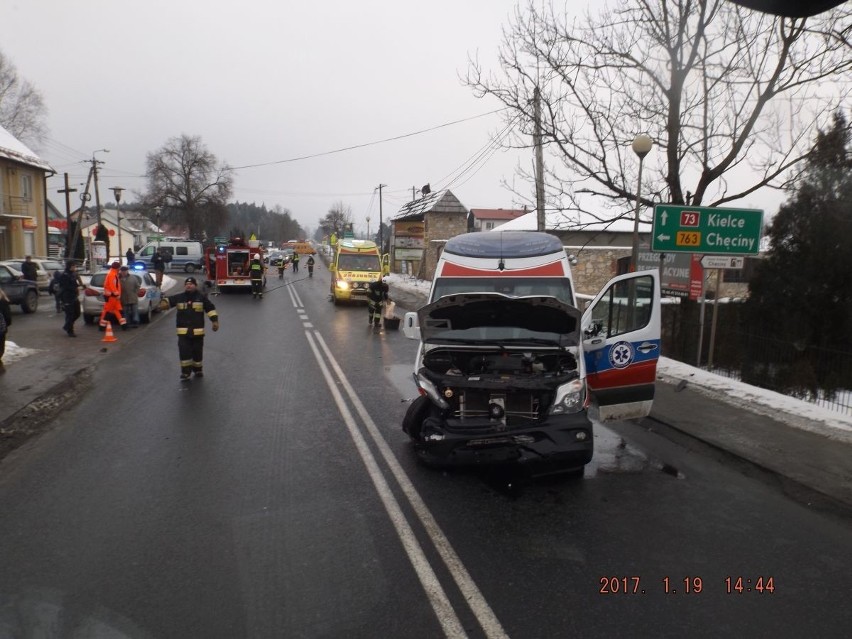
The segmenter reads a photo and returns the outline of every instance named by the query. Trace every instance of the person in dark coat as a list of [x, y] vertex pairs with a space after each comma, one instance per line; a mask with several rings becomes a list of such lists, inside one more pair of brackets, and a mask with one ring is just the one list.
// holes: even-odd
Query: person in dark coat
[[128, 249], [126, 253], [127, 265], [127, 266], [132, 267], [135, 261], [135, 254], [132, 249], [132, 247]]
[[197, 289], [197, 280], [193, 277], [187, 277], [185, 281], [185, 292], [163, 298], [160, 304], [161, 310], [167, 310], [172, 306], [177, 307], [176, 322], [181, 372], [180, 379], [185, 380], [189, 379], [192, 372], [197, 377], [203, 377], [203, 354], [205, 315], [211, 320], [213, 332], [218, 331], [219, 327], [217, 310], [211, 301]]
[[12, 318], [9, 300], [1, 288], [0, 290], [0, 370], [3, 366], [2, 358], [5, 352], [6, 336], [7, 336], [9, 327], [12, 323]]
[[21, 271], [25, 280], [37, 281], [37, 274], [38, 272], [36, 264], [32, 261], [32, 257], [28, 254], [21, 266]]
[[67, 333], [69, 337], [76, 337], [74, 330], [74, 324], [81, 314], [81, 307], [79, 299], [79, 293], [81, 282], [76, 272], [77, 266], [75, 262], [69, 261], [66, 266], [66, 268], [60, 276], [58, 284], [59, 296], [65, 315], [65, 321], [62, 329]]
[[61, 275], [61, 271], [57, 270], [54, 272], [48, 287], [48, 293], [54, 296], [55, 302], [55, 309], [57, 313], [62, 312], [62, 304], [59, 292], [59, 280]]
[[153, 255], [151, 259], [151, 265], [156, 275], [156, 284], [159, 289], [161, 287], [165, 269], [165, 260], [160, 248], [158, 247]]
[[383, 307], [385, 302], [390, 300], [389, 293], [389, 287], [387, 283], [387, 278], [381, 278], [369, 284], [367, 297], [368, 299], [368, 325], [379, 327], [381, 320]]

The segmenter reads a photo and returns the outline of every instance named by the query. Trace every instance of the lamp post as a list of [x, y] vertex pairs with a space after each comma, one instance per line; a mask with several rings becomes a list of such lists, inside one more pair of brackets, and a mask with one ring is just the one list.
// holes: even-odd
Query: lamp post
[[370, 237], [370, 219], [372, 219], [368, 216], [366, 216], [367, 230], [367, 238], [369, 241]]
[[124, 189], [123, 187], [110, 187], [114, 194], [114, 196], [117, 206], [117, 221], [118, 243], [118, 259], [121, 260], [123, 252], [122, 251], [122, 242], [120, 220], [120, 206], [121, 196]]
[[648, 135], [643, 133], [636, 136], [633, 141], [631, 147], [634, 152], [639, 158], [639, 164], [634, 221], [632, 248], [632, 254], [630, 267], [630, 271], [633, 272], [637, 271], [639, 235], [638, 231], [639, 223], [639, 215], [641, 192], [641, 185], [643, 161], [645, 156], [651, 151], [653, 145], [653, 141]]
[[160, 244], [161, 233], [160, 226], [160, 216], [162, 207], [156, 205], [155, 210], [156, 219], [157, 245], [157, 249], [159, 252]]

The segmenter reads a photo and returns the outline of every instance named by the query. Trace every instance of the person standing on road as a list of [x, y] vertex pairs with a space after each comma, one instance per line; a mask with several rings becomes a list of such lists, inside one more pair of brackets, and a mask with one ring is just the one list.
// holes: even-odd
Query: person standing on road
[[298, 273], [299, 269], [299, 265], [300, 255], [299, 253], [294, 251], [292, 258], [293, 270], [293, 274]]
[[368, 300], [368, 325], [379, 327], [381, 320], [383, 307], [385, 302], [390, 300], [389, 291], [389, 287], [387, 283], [387, 277], [383, 277], [369, 284], [367, 296]]
[[307, 265], [308, 269], [309, 277], [312, 277], [315, 261], [313, 255], [309, 255], [307, 259]]
[[55, 304], [55, 309], [57, 313], [62, 312], [62, 306], [59, 288], [59, 280], [61, 275], [61, 271], [57, 270], [54, 271], [48, 287], [48, 293], [54, 296]]
[[2, 360], [5, 350], [6, 338], [9, 327], [12, 323], [11, 310], [9, 300], [5, 294], [0, 288], [0, 369], [4, 367]]
[[81, 283], [76, 271], [77, 265], [72, 261], [66, 262], [66, 268], [60, 276], [58, 286], [59, 292], [59, 296], [65, 315], [65, 322], [62, 329], [67, 333], [69, 337], [76, 337], [74, 330], [74, 322], [81, 316], [81, 308], [79, 298], [79, 291]]
[[121, 266], [120, 271], [121, 292], [120, 299], [123, 311], [129, 325], [133, 328], [138, 328], [140, 321], [138, 309], [138, 294], [140, 287], [140, 283], [138, 278], [130, 272], [127, 266]]
[[161, 252], [161, 250], [158, 246], [151, 259], [151, 265], [155, 272], [156, 282], [157, 287], [161, 289], [165, 268], [165, 261]]
[[21, 266], [21, 271], [25, 280], [37, 281], [37, 268], [36, 264], [32, 261], [32, 257], [28, 254]]
[[264, 267], [261, 261], [260, 255], [256, 254], [252, 259], [249, 269], [250, 271], [251, 289], [254, 299], [263, 298], [263, 283]]
[[111, 316], [115, 318], [121, 326], [123, 330], [127, 330], [127, 323], [126, 319], [122, 313], [122, 307], [120, 299], [121, 295], [121, 284], [119, 274], [120, 263], [117, 261], [113, 261], [109, 270], [105, 276], [103, 290], [104, 304], [99, 323], [102, 330], [106, 328], [108, 321], [106, 316]]
[[188, 380], [193, 372], [196, 377], [203, 377], [203, 353], [205, 314], [209, 317], [214, 332], [218, 331], [219, 327], [217, 310], [211, 301], [197, 289], [197, 280], [193, 277], [187, 277], [185, 281], [185, 289], [183, 293], [163, 298], [160, 304], [161, 310], [167, 310], [172, 306], [177, 307], [176, 322], [181, 372], [180, 380]]
[[128, 267], [132, 267], [135, 261], [135, 254], [133, 251], [132, 247], [129, 247], [126, 253], [127, 265]]

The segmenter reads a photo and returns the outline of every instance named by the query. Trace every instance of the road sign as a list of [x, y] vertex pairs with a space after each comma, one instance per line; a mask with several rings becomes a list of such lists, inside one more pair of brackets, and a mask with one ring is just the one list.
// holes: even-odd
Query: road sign
[[763, 210], [752, 210], [670, 205], [656, 205], [654, 209], [654, 219], [651, 250], [658, 252], [686, 252], [721, 255], [727, 254], [758, 255], [762, 227]]
[[745, 258], [741, 256], [737, 257], [718, 255], [706, 255], [701, 258], [701, 266], [708, 269], [743, 269]]
[[659, 270], [661, 291], [662, 295], [698, 299], [701, 288], [703, 272], [699, 264], [698, 256], [684, 253], [670, 253], [664, 254], [652, 252], [646, 247], [640, 247], [637, 258], [637, 270]]

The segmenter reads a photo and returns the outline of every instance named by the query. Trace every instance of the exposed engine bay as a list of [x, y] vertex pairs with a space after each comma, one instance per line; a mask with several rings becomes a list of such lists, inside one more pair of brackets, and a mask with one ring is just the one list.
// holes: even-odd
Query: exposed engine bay
[[[577, 358], [571, 351], [560, 348], [529, 350], [503, 348], [481, 349], [437, 347], [429, 350], [424, 356], [421, 374], [433, 383], [450, 408], [447, 418], [447, 427], [454, 430], [466, 430], [470, 428], [480, 431], [490, 423], [491, 428], [499, 431], [514, 427], [528, 427], [531, 420], [536, 420], [545, 415], [553, 401], [557, 387], [579, 377]], [[476, 424], [465, 424], [465, 420], [476, 420]]]

